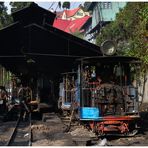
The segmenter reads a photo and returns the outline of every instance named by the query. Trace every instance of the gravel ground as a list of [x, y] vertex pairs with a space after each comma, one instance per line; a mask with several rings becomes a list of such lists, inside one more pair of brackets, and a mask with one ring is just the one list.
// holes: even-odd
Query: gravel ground
[[[64, 131], [66, 127], [57, 116], [56, 116], [52, 114], [51, 115], [50, 117], [46, 119], [46, 122], [36, 121], [33, 126], [32, 124], [33, 136], [33, 146], [75, 146], [79, 145], [80, 146], [81, 144], [74, 142], [77, 141], [86, 141], [90, 139], [96, 139], [96, 135], [87, 129], [80, 125], [78, 126], [72, 126], [72, 127], [68, 133], [64, 133], [63, 131]], [[148, 146], [148, 112], [143, 112], [141, 113], [142, 117], [142, 124], [143, 129], [140, 133], [133, 137], [107, 137], [104, 145], [113, 146]], [[92, 141], [91, 145], [100, 145], [100, 144], [102, 140], [101, 138], [95, 141]]]
[[128, 137], [116, 138], [112, 139], [114, 138], [108, 138], [107, 141], [106, 145], [113, 146], [148, 146], [148, 138], [146, 136], [142, 135], [137, 135], [133, 137]]
[[46, 122], [36, 121], [35, 120], [32, 126], [33, 138], [33, 140], [32, 145], [35, 146], [73, 146], [75, 145], [70, 134], [69, 133], [65, 133], [63, 132], [66, 127], [65, 126], [57, 116], [52, 114], [51, 115], [49, 114], [50, 117], [47, 120], [46, 118]]
[[11, 133], [13, 130], [16, 122], [11, 122], [13, 121], [9, 122], [1, 122], [0, 120], [0, 133], [3, 133], [1, 134], [0, 135], [0, 146], [5, 146]]
[[96, 136], [93, 132], [89, 131], [87, 130], [89, 129], [87, 129], [82, 126], [78, 126], [73, 128], [72, 129], [69, 133], [72, 135], [70, 136], [77, 137], [84, 138], [82, 137], [91, 138], [96, 138]]
[[[33, 125], [32, 126], [33, 137], [33, 141], [32, 145], [35, 146], [71, 146], [84, 145], [88, 142], [85, 142], [91, 139], [91, 138], [96, 137], [94, 133], [92, 133], [86, 129], [82, 126], [78, 126], [78, 125], [71, 128], [69, 132], [65, 132], [66, 127], [67, 128], [66, 124], [61, 121], [59, 117], [54, 114], [48, 114], [48, 117], [45, 117], [43, 120], [47, 122], [38, 121], [34, 121]], [[79, 144], [75, 141], [80, 141], [80, 143]]]
[[[142, 130], [136, 136], [132, 137], [106, 137], [106, 140], [103, 141], [100, 137], [97, 141], [96, 139], [96, 135], [81, 125], [78, 125], [72, 126], [69, 132], [64, 132], [67, 126], [62, 122], [58, 116], [53, 113], [49, 114], [48, 115], [44, 117], [43, 121], [35, 120], [33, 120], [32, 131], [33, 135], [33, 139], [32, 146], [83, 146], [88, 143], [85, 142], [91, 139], [93, 139], [92, 143], [89, 145], [94, 145], [99, 146], [102, 141], [105, 142], [103, 145], [114, 146], [148, 146], [148, 112], [141, 112], [142, 122]], [[0, 122], [0, 132], [4, 134], [0, 134], [0, 146], [4, 146], [7, 140], [8, 136], [11, 132], [14, 126], [15, 122]], [[81, 143], [77, 143], [76, 141], [80, 141]]]

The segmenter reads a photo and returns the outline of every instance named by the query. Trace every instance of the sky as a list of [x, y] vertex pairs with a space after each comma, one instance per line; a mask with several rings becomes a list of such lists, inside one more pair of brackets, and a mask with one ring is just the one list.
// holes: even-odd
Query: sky
[[[55, 10], [58, 4], [58, 2], [37, 2], [39, 6], [40, 6], [46, 9], [49, 9], [49, 7], [52, 5], [52, 7]], [[82, 4], [82, 2], [71, 2], [71, 9], [76, 8], [81, 4]], [[63, 10], [58, 8], [57, 10]], [[53, 4], [53, 5], [52, 4]]]
[[[37, 2], [35, 0], [35, 4], [36, 3], [41, 7], [42, 7], [48, 10], [50, 8], [51, 11], [53, 8], [54, 12], [57, 7], [57, 11], [62, 11], [62, 7], [60, 10], [57, 6], [58, 4], [58, 2], [53, 2], [55, 1], [51, 2], [53, 1], [46, 2], [48, 1], [44, 2], [41, 2], [37, 1]], [[69, 9], [73, 9], [76, 8], [81, 4], [85, 3], [83, 2], [71, 2], [71, 8]], [[6, 4], [4, 5], [6, 5], [8, 9], [8, 13], [10, 14], [10, 8], [9, 3], [11, 2], [8, 1], [4, 3]]]

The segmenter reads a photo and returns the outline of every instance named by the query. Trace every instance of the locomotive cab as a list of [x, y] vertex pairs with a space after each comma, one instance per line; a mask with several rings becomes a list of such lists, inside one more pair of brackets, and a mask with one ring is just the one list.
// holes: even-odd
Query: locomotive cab
[[138, 99], [138, 89], [139, 61], [137, 58], [130, 57], [116, 56], [103, 56], [101, 57], [96, 57], [84, 58], [80, 60], [79, 68], [80, 74], [80, 115], [80, 120], [88, 124], [91, 129], [99, 135], [114, 134], [133, 135], [137, 133], [136, 127], [137, 129], [137, 123], [139, 119], [138, 104], [139, 106]]

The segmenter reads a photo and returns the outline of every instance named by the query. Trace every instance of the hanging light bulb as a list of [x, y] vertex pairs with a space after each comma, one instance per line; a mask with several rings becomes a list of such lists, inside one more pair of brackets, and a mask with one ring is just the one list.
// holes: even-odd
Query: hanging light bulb
[[27, 58], [27, 63], [30, 64], [31, 63], [35, 63], [35, 61], [33, 59], [29, 58], [28, 60]]

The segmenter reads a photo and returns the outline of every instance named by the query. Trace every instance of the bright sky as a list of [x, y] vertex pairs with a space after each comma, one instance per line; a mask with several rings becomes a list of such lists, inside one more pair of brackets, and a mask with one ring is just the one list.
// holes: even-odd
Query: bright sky
[[[39, 6], [44, 8], [47, 9], [51, 8], [50, 9], [52, 8], [54, 10], [57, 8], [57, 11], [62, 11], [62, 9], [60, 9], [56, 6], [58, 5], [58, 2], [50, 2], [52, 1], [48, 2], [42, 2], [36, 1], [38, 2], [35, 1]], [[71, 8], [69, 9], [77, 8], [79, 5], [85, 3], [83, 2], [71, 2]], [[6, 5], [8, 9], [8, 13], [10, 13], [10, 8], [9, 3], [11, 3], [7, 1], [6, 3], [5, 1], [5, 5]]]

